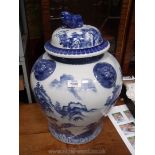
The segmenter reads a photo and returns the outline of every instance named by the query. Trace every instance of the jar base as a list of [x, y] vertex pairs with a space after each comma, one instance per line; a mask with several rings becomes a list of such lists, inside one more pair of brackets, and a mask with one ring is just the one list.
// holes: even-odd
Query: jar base
[[78, 136], [71, 136], [64, 133], [60, 133], [54, 129], [53, 130], [52, 125], [51, 127], [49, 123], [49, 130], [52, 135], [58, 140], [65, 143], [70, 144], [84, 144], [89, 142], [95, 139], [100, 133], [102, 129], [102, 124], [101, 124], [97, 127], [96, 128], [93, 132], [88, 131], [80, 135], [80, 138], [78, 134]]

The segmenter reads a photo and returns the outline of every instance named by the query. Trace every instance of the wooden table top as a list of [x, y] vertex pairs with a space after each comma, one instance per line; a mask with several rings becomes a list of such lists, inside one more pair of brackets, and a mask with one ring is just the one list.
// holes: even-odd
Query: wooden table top
[[19, 119], [20, 127], [20, 132], [19, 136], [20, 144], [19, 149], [20, 147], [20, 155], [90, 155], [130, 155], [130, 153], [119, 135], [111, 122], [108, 117], [105, 117], [104, 122], [103, 130], [102, 131], [96, 138], [96, 139], [86, 144], [77, 145], [65, 144], [55, 139], [49, 132], [46, 118], [41, 110], [39, 105], [35, 103], [31, 104], [20, 104], [20, 121]]

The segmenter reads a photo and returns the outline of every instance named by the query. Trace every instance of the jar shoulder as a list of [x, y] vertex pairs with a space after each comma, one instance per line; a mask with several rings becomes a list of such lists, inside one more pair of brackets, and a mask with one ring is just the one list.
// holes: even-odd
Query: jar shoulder
[[78, 66], [85, 65], [89, 65], [99, 63], [106, 62], [111, 64], [115, 66], [119, 66], [119, 64], [115, 57], [111, 54], [108, 52], [107, 52], [102, 55], [96, 57], [92, 57], [85, 59], [81, 58], [77, 59], [69, 59], [57, 58], [59, 59], [55, 58], [53, 60], [53, 56], [52, 58], [46, 51], [43, 55], [38, 58], [38, 59], [42, 58], [42, 59], [54, 61], [56, 63], [58, 64], [56, 65], [78, 65], [76, 66], [80, 65]]
[[[102, 74], [117, 74], [118, 77], [121, 77], [121, 69], [119, 64], [115, 58], [114, 56], [107, 52], [106, 53], [99, 58], [99, 59], [92, 62], [93, 58], [88, 59], [88, 61], [84, 59], [85, 60], [83, 60], [79, 59], [79, 64], [75, 63], [75, 61], [74, 59], [72, 64], [70, 59], [70, 61], [70, 63], [65, 62], [67, 63], [57, 61], [51, 57], [46, 53], [45, 53], [41, 56], [38, 59], [35, 63], [32, 69], [32, 72], [37, 80], [41, 81], [47, 79], [50, 75], [59, 76], [62, 74], [73, 75], [79, 78], [82, 77], [92, 76], [92, 78], [95, 78], [94, 75], [96, 76]], [[80, 60], [81, 60], [82, 63], [80, 63]], [[69, 61], [69, 60], [65, 60], [68, 61]]]

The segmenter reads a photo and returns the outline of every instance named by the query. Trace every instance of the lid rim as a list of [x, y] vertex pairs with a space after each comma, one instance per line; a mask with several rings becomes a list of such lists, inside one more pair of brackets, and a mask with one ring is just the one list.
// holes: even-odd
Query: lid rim
[[51, 55], [57, 56], [58, 57], [73, 58], [89, 57], [101, 54], [105, 52], [109, 49], [110, 45], [109, 41], [102, 42], [100, 45], [94, 47], [81, 49], [64, 49], [56, 47], [52, 45], [51, 45], [50, 41], [47, 41], [44, 46], [45, 51], [49, 53]]

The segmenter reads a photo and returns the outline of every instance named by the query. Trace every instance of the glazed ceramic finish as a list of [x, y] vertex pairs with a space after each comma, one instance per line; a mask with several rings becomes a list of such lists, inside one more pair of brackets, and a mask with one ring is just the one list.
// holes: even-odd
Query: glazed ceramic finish
[[63, 26], [55, 30], [53, 34], [51, 39], [50, 44], [54, 47], [62, 49], [80, 49], [91, 48], [95, 46], [101, 45], [104, 41], [99, 30], [95, 27], [88, 25], [83, 25], [83, 21], [81, 16], [79, 15], [75, 15], [68, 12], [62, 12], [61, 15]]
[[[56, 61], [53, 59], [46, 53], [37, 60], [32, 70], [31, 77], [31, 83], [32, 89], [37, 100], [41, 105], [49, 120], [50, 131], [60, 140], [65, 142], [74, 144], [85, 143], [95, 138], [101, 129], [102, 124], [100, 119], [103, 117], [115, 102], [120, 93], [122, 85], [122, 79], [121, 74], [120, 67], [115, 58], [110, 54], [107, 51], [99, 60], [94, 62], [83, 64], [69, 64]], [[91, 131], [87, 128], [91, 125]], [[59, 128], [59, 132], [54, 130]], [[92, 127], [94, 123], [93, 132]], [[89, 134], [87, 133], [84, 133], [89, 131]], [[75, 138], [81, 136], [81, 138]]]
[[83, 20], [81, 15], [77, 14], [73, 14], [66, 11], [62, 11], [64, 12], [61, 12], [61, 17], [62, 23], [64, 27], [72, 28], [76, 28], [84, 26], [83, 25]]
[[62, 12], [61, 17], [64, 25], [53, 33], [51, 41], [47, 41], [44, 46], [46, 52], [37, 60], [32, 69], [31, 76], [31, 86], [36, 100], [40, 103], [41, 107], [47, 116], [49, 124], [49, 130], [53, 136], [54, 136], [59, 140], [66, 143], [75, 144], [81, 144], [86, 143], [94, 139], [100, 132], [102, 128], [102, 122], [103, 118], [114, 104], [121, 91], [122, 85], [122, 78], [120, 66], [115, 58], [107, 52], [110, 46], [108, 41], [102, 38], [98, 29], [92, 26], [84, 25], [80, 15], [74, 15], [67, 12]]
[[101, 45], [95, 46], [91, 48], [81, 49], [64, 49], [58, 48], [52, 45], [51, 44], [49, 41], [47, 41], [44, 46], [46, 52], [47, 52], [51, 55], [64, 58], [86, 58], [96, 56], [102, 54], [107, 51], [110, 47], [110, 45], [108, 41], [103, 42]]
[[100, 45], [103, 41], [102, 37], [98, 29], [92, 26], [88, 25], [84, 25], [80, 28], [76, 28], [74, 29], [66, 28], [62, 27], [55, 30], [52, 36], [50, 44], [54, 46], [59, 48], [68, 49], [80, 49], [89, 48]]
[[79, 15], [74, 15], [67, 12], [62, 12], [61, 16], [62, 20], [63, 26], [55, 30], [52, 35], [51, 40], [46, 42], [44, 47], [47, 52], [52, 55], [60, 57], [71, 58], [77, 58], [90, 57], [102, 54], [108, 50], [110, 46], [108, 41], [103, 38], [100, 32], [96, 27], [89, 25], [84, 25], [82, 19], [83, 18]]

